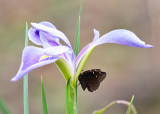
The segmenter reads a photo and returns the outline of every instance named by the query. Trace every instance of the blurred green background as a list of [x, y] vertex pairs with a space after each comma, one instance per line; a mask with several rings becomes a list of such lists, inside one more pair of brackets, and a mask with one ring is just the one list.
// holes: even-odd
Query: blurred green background
[[[148, 49], [136, 48], [113, 44], [106, 44], [98, 47], [94, 50], [85, 67], [84, 70], [87, 70], [95, 68], [99, 68], [107, 72], [107, 77], [101, 84], [99, 89], [92, 93], [82, 90], [80, 86], [78, 88], [78, 110], [79, 114], [88, 114], [109, 104], [111, 101], [120, 99], [125, 100], [130, 100], [131, 96], [135, 95], [134, 103], [139, 114], [160, 114], [160, 69], [159, 71], [160, 63], [160, 54], [158, 50], [160, 50], [159, 40], [160, 34], [160, 0], [90, 0], [84, 0], [81, 22], [80, 50], [87, 44], [92, 41], [94, 36], [93, 31], [94, 28], [100, 31], [101, 36], [106, 33], [114, 29], [123, 28], [131, 30], [139, 36], [141, 40], [145, 41], [146, 43], [154, 45], [154, 48]], [[48, 21], [52, 23], [60, 30], [64, 32], [69, 39], [72, 45], [73, 46], [77, 21], [78, 12], [80, 4], [80, 0], [0, 0], [0, 95], [8, 106], [13, 114], [23, 114], [23, 81], [22, 79], [16, 82], [10, 82], [10, 80], [17, 72], [19, 68], [21, 60], [21, 54], [24, 46], [25, 26], [26, 20], [30, 27], [30, 22], [34, 22], [38, 23], [42, 21]], [[65, 114], [65, 81], [58, 70], [58, 69], [54, 63], [34, 70], [29, 73], [29, 108], [31, 114], [42, 114], [40, 76], [43, 75], [43, 77], [46, 94], [50, 114]], [[116, 105], [104, 113], [109, 114], [124, 114], [127, 108], [121, 105]], [[29, 45], [33, 45], [31, 41]]]

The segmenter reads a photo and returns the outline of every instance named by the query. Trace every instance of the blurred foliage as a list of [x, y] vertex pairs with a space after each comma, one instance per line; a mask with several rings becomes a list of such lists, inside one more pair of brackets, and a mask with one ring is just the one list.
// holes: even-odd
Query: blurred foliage
[[3, 114], [11, 114], [8, 108], [2, 98], [0, 96], [0, 112]]

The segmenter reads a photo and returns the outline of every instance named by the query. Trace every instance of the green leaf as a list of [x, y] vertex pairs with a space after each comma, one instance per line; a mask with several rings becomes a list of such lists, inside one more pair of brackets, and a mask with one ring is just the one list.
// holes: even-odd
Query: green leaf
[[70, 83], [70, 78], [67, 82], [66, 87], [66, 114], [77, 114], [77, 110], [76, 97], [76, 88], [73, 87]]
[[[79, 52], [79, 48], [80, 36], [80, 20], [82, 9], [83, 4], [83, 0], [81, 0], [80, 8], [79, 12], [77, 25], [76, 30], [76, 34], [75, 38], [74, 49], [73, 48], [75, 56], [77, 57]], [[75, 88], [75, 93], [76, 91], [75, 96], [75, 98], [74, 101], [75, 99], [74, 103], [75, 101], [74, 105], [75, 109], [75, 113], [77, 113], [77, 82], [76, 80], [76, 85], [74, 86]], [[72, 80], [74, 80], [73, 78]], [[67, 105], [69, 104], [65, 104]], [[67, 90], [66, 89], [66, 91], [67, 91]], [[66, 97], [67, 97], [67, 96], [66, 95]], [[67, 106], [67, 107], [68, 107], [69, 106]]]
[[127, 110], [126, 114], [130, 114], [132, 103], [133, 105], [134, 98], [134, 94], [131, 99], [130, 103]]
[[48, 114], [47, 102], [46, 99], [44, 87], [43, 83], [43, 79], [41, 75], [41, 86], [42, 98], [43, 112], [43, 114]]
[[0, 112], [2, 112], [2, 114], [11, 114], [8, 108], [1, 97], [0, 98]]
[[[24, 98], [24, 114], [29, 114], [29, 110], [28, 99], [28, 74], [26, 74], [23, 79], [23, 84]], [[26, 21], [26, 27], [25, 40], [25, 47], [29, 46], [28, 45], [28, 25]]]
[[77, 56], [79, 52], [79, 48], [80, 36], [80, 20], [82, 9], [83, 4], [83, 0], [81, 0], [81, 3], [79, 12], [77, 24], [76, 31], [76, 35], [74, 45], [74, 52], [75, 56]]
[[79, 48], [80, 36], [80, 17], [79, 15], [78, 22], [76, 32], [76, 36], [74, 46], [74, 52], [75, 56], [77, 56], [79, 52]]

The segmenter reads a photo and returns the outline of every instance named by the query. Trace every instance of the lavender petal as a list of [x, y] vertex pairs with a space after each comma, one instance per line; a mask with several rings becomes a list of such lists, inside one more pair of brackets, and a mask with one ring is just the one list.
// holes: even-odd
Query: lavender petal
[[28, 34], [29, 40], [30, 40], [37, 45], [42, 45], [42, 42], [40, 38], [39, 31], [34, 30], [36, 29], [30, 28], [28, 32]]
[[44, 25], [35, 23], [31, 23], [31, 24], [36, 30], [45, 32], [46, 33], [52, 37], [55, 38], [61, 39], [63, 41], [71, 48], [71, 45], [69, 41], [65, 35], [60, 31], [56, 29], [51, 28]]
[[58, 57], [52, 57], [51, 59], [47, 59], [42, 61], [40, 61], [41, 58], [44, 54], [44, 49], [31, 46], [29, 46], [25, 48], [24, 49], [22, 56], [22, 59], [20, 68], [16, 76], [11, 79], [11, 81], [16, 81], [23, 77], [26, 74], [30, 71], [39, 67], [55, 62], [57, 59], [58, 61]]
[[133, 47], [146, 48], [151, 48], [154, 46], [146, 44], [145, 43], [145, 42], [141, 40], [132, 32], [128, 30], [122, 29], [116, 29], [118, 30], [114, 30], [104, 35], [100, 38], [96, 40], [94, 44], [95, 46], [98, 45], [106, 43], [114, 43], [124, 45]]
[[44, 25], [45, 25], [45, 26], [56, 29], [56, 28], [52, 23], [45, 21], [38, 23]]

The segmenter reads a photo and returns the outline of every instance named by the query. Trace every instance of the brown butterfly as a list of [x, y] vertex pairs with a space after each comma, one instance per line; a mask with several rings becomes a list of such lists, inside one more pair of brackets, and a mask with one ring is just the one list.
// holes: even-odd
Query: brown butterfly
[[99, 69], [93, 69], [85, 71], [80, 74], [78, 79], [80, 83], [83, 90], [85, 90], [87, 87], [88, 91], [92, 92], [96, 90], [97, 90], [100, 85], [100, 84], [104, 79], [106, 76], [106, 72], [103, 72]]

